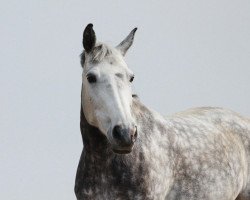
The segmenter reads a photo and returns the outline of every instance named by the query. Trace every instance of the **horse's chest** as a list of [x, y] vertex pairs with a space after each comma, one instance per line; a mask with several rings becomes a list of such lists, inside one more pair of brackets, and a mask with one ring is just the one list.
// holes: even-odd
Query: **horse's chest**
[[146, 199], [147, 194], [148, 192], [148, 188], [146, 183], [144, 180], [140, 180], [134, 177], [129, 175], [128, 173], [124, 172], [116, 176], [113, 174], [108, 173], [106, 174], [99, 174], [98, 176], [92, 177], [92, 183], [90, 184], [86, 182], [84, 182], [84, 186], [82, 191], [85, 198], [82, 199], [97, 199], [95, 200], [102, 199], [108, 199], [112, 200], [112, 199], [116, 200], [123, 199]]
[[[151, 182], [150, 180], [149, 174], [144, 174], [145, 171], [142, 168], [140, 174], [137, 170], [137, 174], [134, 174], [129, 169], [123, 172], [119, 172], [112, 170], [105, 173], [96, 174], [91, 177], [86, 178], [82, 190], [82, 195], [83, 195], [81, 199], [97, 200], [101, 199], [101, 200], [105, 199], [114, 200], [125, 200], [123, 199], [140, 200], [163, 199], [162, 195], [164, 194], [164, 191], [160, 192], [161, 193], [156, 193], [156, 186], [158, 191], [163, 185], [160, 184], [155, 186], [155, 182]], [[89, 180], [89, 182], [86, 181]]]

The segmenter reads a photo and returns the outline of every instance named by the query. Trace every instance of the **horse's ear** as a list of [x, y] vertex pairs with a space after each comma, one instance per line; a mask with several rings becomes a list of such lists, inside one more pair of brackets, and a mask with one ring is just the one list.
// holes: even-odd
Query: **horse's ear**
[[133, 43], [135, 33], [137, 29], [138, 28], [134, 28], [129, 34], [116, 48], [121, 52], [124, 57], [127, 51]]
[[93, 29], [93, 23], [92, 25], [91, 23], [87, 25], [83, 33], [83, 42], [82, 40], [83, 46], [84, 48], [87, 53], [89, 53], [94, 47], [96, 43], [96, 37], [95, 33]]

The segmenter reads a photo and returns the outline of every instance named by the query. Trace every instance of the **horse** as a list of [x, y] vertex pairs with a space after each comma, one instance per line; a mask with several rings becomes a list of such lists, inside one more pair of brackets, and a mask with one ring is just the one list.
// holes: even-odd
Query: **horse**
[[124, 58], [127, 51], [132, 45], [137, 28], [133, 29], [127, 37], [117, 46], [113, 47], [101, 42], [97, 42], [93, 24], [88, 24], [83, 33], [83, 45], [84, 49], [81, 55], [82, 75], [81, 107], [80, 116], [80, 126], [83, 143], [83, 148], [76, 175], [74, 191], [78, 200], [188, 200], [250, 200], [250, 119], [230, 110], [217, 107], [202, 107], [194, 108], [165, 117], [145, 106], [136, 95], [133, 95], [131, 87], [134, 77], [132, 70], [128, 68]]

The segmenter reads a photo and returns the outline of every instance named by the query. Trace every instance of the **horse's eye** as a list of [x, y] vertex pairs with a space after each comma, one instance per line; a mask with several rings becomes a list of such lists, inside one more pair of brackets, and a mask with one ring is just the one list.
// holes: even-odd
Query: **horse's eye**
[[88, 74], [90, 75], [87, 75], [87, 79], [89, 83], [94, 83], [98, 80], [96, 80], [96, 76], [92, 74]]
[[134, 77], [133, 75], [130, 79], [130, 82], [133, 82], [134, 78]]

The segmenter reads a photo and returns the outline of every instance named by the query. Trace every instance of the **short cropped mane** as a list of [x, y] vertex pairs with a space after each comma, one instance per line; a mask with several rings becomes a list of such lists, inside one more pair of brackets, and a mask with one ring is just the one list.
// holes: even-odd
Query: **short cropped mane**
[[[111, 56], [114, 52], [113, 48], [107, 45], [108, 44], [101, 43], [97, 43], [97, 44], [90, 53], [87, 54], [88, 58], [88, 62], [93, 63], [98, 63], [102, 61], [106, 58], [111, 57]], [[80, 56], [81, 58], [81, 63], [82, 67], [84, 66], [86, 59], [86, 54], [84, 50]]]

